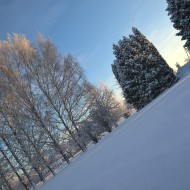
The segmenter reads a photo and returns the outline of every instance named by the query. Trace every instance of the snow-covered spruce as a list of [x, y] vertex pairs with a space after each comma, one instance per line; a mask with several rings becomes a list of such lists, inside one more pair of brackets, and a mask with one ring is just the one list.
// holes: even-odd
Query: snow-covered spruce
[[168, 15], [170, 16], [170, 19], [173, 23], [173, 25], [175, 29], [179, 30], [179, 32], [175, 35], [179, 36], [182, 36], [182, 40], [187, 40], [184, 46], [185, 47], [187, 47], [190, 51], [190, 1], [188, 0], [167, 0], [168, 6], [166, 10], [168, 11]]
[[140, 109], [149, 103], [167, 88], [171, 87], [175, 83], [176, 79], [175, 75], [173, 74], [173, 70], [168, 66], [166, 62], [159, 53], [152, 43], [148, 41], [144, 35], [137, 29], [132, 28], [134, 34], [127, 37], [123, 37], [123, 39], [119, 40], [118, 44], [114, 44], [113, 46], [115, 58], [114, 62], [112, 65], [112, 69], [115, 76], [123, 91], [123, 94], [127, 102], [133, 105], [136, 109]]

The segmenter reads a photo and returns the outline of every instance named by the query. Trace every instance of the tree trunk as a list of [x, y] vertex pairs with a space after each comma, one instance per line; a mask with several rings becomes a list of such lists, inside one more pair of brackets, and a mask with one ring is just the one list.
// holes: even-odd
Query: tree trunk
[[31, 186], [35, 189], [35, 187], [33, 183], [30, 178], [29, 174], [27, 173], [25, 169], [22, 165], [22, 164], [19, 159], [16, 155], [14, 151], [13, 151], [11, 147], [4, 136], [2, 134], [2, 137], [1, 137], [5, 144], [7, 146], [14, 158], [16, 160], [24, 174], [27, 178]]
[[5, 183], [9, 190], [13, 190], [11, 186], [6, 178], [3, 173], [3, 171], [1, 171], [1, 177], [2, 179]]
[[1, 147], [0, 145], [0, 150], [4, 157], [7, 161], [8, 163], [11, 167], [14, 172], [23, 186], [24, 186], [26, 190], [29, 190], [29, 188], [25, 183], [25, 181], [24, 183], [21, 177], [16, 170], [8, 158], [4, 152], [1, 148]]
[[13, 127], [6, 116], [4, 112], [2, 111], [3, 116], [7, 122], [8, 125], [10, 130], [11, 130], [14, 136], [18, 143], [21, 147], [23, 152], [24, 152], [25, 156], [27, 157], [33, 168], [36, 172], [40, 178], [41, 181], [45, 182], [45, 180], [42, 175], [38, 168], [34, 165], [32, 160], [31, 157], [30, 157], [25, 149], [25, 147], [22, 142], [17, 136], [17, 134], [14, 130], [13, 132]]
[[43, 161], [43, 162], [50, 172], [54, 175], [55, 175], [54, 171], [53, 171], [49, 165], [48, 165], [43, 157], [42, 155], [41, 157], [41, 154], [36, 146], [32, 141], [26, 132], [21, 128], [21, 130], [22, 130], [24, 134], [32, 145], [37, 153], [41, 158]]
[[24, 152], [25, 155], [31, 163], [31, 164], [33, 168], [40, 178], [41, 181], [45, 182], [45, 180], [43, 176], [39, 170], [34, 164], [30, 156], [28, 156], [28, 154], [26, 150], [25, 149], [25, 148], [21, 142], [19, 138], [16, 138], [21, 147], [23, 152]]
[[36, 79], [38, 83], [39, 87], [48, 100], [55, 111], [58, 115], [58, 116], [60, 119], [62, 123], [73, 139], [76, 143], [79, 148], [84, 152], [85, 152], [85, 150], [76, 139], [74, 135], [65, 122], [62, 117], [59, 111], [56, 107], [47, 93], [43, 88], [40, 83], [38, 79]]
[[88, 132], [88, 134], [91, 139], [94, 143], [98, 143], [98, 138], [90, 132]]
[[112, 127], [109, 126], [108, 122], [104, 122], [104, 127], [110, 134], [112, 131]]
[[45, 131], [48, 135], [52, 141], [55, 147], [56, 148], [57, 148], [60, 153], [68, 164], [69, 164], [69, 160], [65, 154], [63, 152], [60, 146], [53, 137], [49, 130], [48, 130], [43, 122], [39, 116], [36, 110], [34, 109], [36, 108], [33, 108], [33, 112], [35, 116], [38, 120], [40, 122], [41, 126]]

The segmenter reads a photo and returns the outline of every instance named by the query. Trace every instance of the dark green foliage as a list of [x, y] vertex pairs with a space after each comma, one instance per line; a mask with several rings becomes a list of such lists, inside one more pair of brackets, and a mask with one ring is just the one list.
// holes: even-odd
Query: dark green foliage
[[179, 36], [182, 36], [182, 40], [187, 40], [184, 46], [188, 48], [190, 51], [190, 1], [188, 0], [167, 0], [168, 6], [166, 10], [168, 11], [168, 15], [170, 16], [170, 19], [173, 23], [174, 28], [178, 30], [180, 31], [175, 35]]
[[167, 88], [168, 88], [174, 83], [176, 78], [172, 70], [161, 56], [157, 50], [152, 43], [147, 40], [145, 36], [140, 33], [136, 28], [133, 28], [133, 34], [128, 37], [123, 37], [123, 39], [119, 41], [117, 45], [113, 44], [114, 54], [116, 58], [112, 67], [113, 72], [121, 87], [123, 91], [123, 94], [127, 102], [133, 105], [136, 109], [140, 109], [149, 103]]

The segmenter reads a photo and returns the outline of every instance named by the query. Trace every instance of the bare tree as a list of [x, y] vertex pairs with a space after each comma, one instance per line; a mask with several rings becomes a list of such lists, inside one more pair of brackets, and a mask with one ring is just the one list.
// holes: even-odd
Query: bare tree
[[7, 179], [5, 173], [4, 172], [1, 164], [2, 164], [3, 161], [4, 163], [4, 157], [1, 157], [0, 160], [0, 187], [4, 186], [2, 187], [6, 186], [8, 190], [13, 190], [13, 187], [12, 189], [11, 185]]
[[[28, 147], [32, 145], [37, 154], [38, 160], [40, 159], [54, 176], [54, 171], [49, 167], [45, 160], [41, 155], [41, 154], [39, 150], [35, 144], [31, 139], [26, 131], [26, 124], [23, 123], [31, 123], [31, 121], [27, 120], [22, 115], [22, 107], [20, 107], [17, 103], [17, 101], [14, 96], [14, 95], [10, 88], [9, 90], [2, 78], [0, 78], [0, 89], [2, 90], [0, 94], [0, 114], [4, 120], [6, 124], [6, 127], [10, 130], [16, 141], [19, 145], [32, 166], [42, 181], [46, 181], [45, 180], [42, 175], [41, 172], [37, 166], [37, 163], [34, 162], [37, 161], [33, 159], [33, 155], [31, 153], [31, 149]], [[35, 136], [34, 134], [33, 138], [33, 140]], [[25, 136], [25, 140], [24, 142], [24, 138]], [[39, 143], [38, 146], [39, 148]]]
[[29, 187], [28, 186], [20, 175], [16, 170], [14, 166], [11, 162], [7, 156], [5, 152], [0, 145], [0, 153], [3, 155], [7, 162], [10, 166], [13, 171], [16, 175], [21, 183], [25, 188], [27, 190], [29, 190]]
[[4, 131], [0, 131], [0, 138], [2, 139], [6, 146], [7, 147], [14, 158], [19, 165], [19, 166], [23, 172], [27, 179], [30, 185], [31, 186], [35, 188], [35, 187], [31, 179], [29, 174], [26, 170], [26, 169], [23, 165], [13, 149], [6, 137], [6, 135], [2, 132]]
[[1, 54], [0, 58], [1, 62], [0, 69], [6, 79], [9, 83], [9, 85], [13, 90], [19, 101], [23, 109], [31, 115], [31, 117], [36, 123], [40, 127], [41, 127], [51, 140], [53, 144], [59, 151], [66, 161], [69, 162], [68, 158], [66, 156], [62, 151], [58, 143], [56, 142], [48, 128], [49, 123], [44, 120], [46, 116], [44, 110], [42, 106], [43, 97], [37, 96], [38, 90], [35, 85], [32, 81], [30, 74], [24, 65], [31, 64], [36, 55], [34, 48], [32, 48], [27, 40], [22, 36], [14, 35], [13, 39], [10, 36], [8, 42], [1, 43], [0, 50], [1, 50]]
[[[45, 181], [45, 177], [51, 173], [54, 175], [54, 163], [61, 157], [68, 163], [73, 154], [80, 150], [85, 151], [87, 144], [92, 140], [97, 143], [98, 141], [97, 135], [106, 130], [111, 132], [113, 126], [121, 115], [121, 107], [119, 102], [114, 98], [113, 94], [107, 87], [103, 86], [100, 89], [89, 84], [79, 63], [73, 56], [69, 55], [61, 56], [51, 41], [40, 36], [38, 38], [37, 44], [32, 44], [22, 35], [8, 36], [8, 40], [0, 43], [0, 103], [1, 139], [4, 145], [8, 149], [9, 154], [13, 157], [11, 161], [3, 149], [0, 150], [6, 161], [19, 180], [28, 188], [28, 184], [33, 185], [33, 180], [37, 175], [39, 180]], [[1, 174], [4, 183], [9, 189], [9, 185], [5, 173]], [[16, 169], [16, 165], [20, 168], [26, 181], [23, 180], [20, 174]], [[42, 175], [47, 172], [48, 174]]]
[[102, 83], [102, 84], [99, 88], [92, 86], [90, 91], [93, 100], [91, 106], [91, 110], [90, 108], [88, 119], [86, 120], [87, 124], [91, 129], [92, 131], [96, 131], [97, 135], [105, 131], [104, 130], [111, 132], [112, 130], [112, 126], [117, 124], [116, 123], [123, 114], [124, 111], [123, 102], [117, 100], [113, 93], [113, 91], [109, 90], [107, 86], [106, 85]]
[[63, 61], [62, 63], [61, 58], [56, 49], [53, 45], [49, 40], [45, 40], [41, 37], [39, 37], [38, 42], [38, 51], [36, 51], [36, 60], [30, 63], [31, 64], [26, 64], [26, 60], [24, 63], [30, 75], [35, 82], [38, 88], [39, 92], [45, 98], [46, 102], [43, 103], [47, 106], [45, 107], [52, 111], [53, 116], [59, 120], [55, 121], [64, 129], [65, 128], [78, 146], [84, 151], [84, 147], [78, 142], [76, 136], [72, 130], [72, 126], [78, 132], [77, 122], [87, 114], [89, 106], [87, 105], [87, 101], [85, 101], [86, 90], [85, 89], [87, 82], [83, 74], [82, 70], [77, 62], [71, 55], [64, 57]]

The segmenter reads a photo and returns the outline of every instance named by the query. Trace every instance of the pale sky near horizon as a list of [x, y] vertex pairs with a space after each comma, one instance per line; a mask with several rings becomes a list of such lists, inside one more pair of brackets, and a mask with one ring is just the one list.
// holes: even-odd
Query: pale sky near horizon
[[1, 28], [0, 33], [0, 40], [6, 39], [6, 33], [20, 33], [25, 34], [30, 41], [34, 41], [39, 31], [45, 37], [49, 37], [55, 44], [60, 53], [70, 53], [76, 57], [81, 63], [87, 77], [92, 83], [97, 84], [101, 81], [103, 81], [113, 88], [116, 88], [115, 85], [114, 77], [111, 70], [111, 65], [114, 59], [112, 47], [112, 43], [117, 43], [119, 39], [132, 33], [131, 28], [134, 26], [138, 28], [155, 46], [171, 67], [175, 69], [176, 61], [182, 65], [184, 64], [184, 60], [187, 56], [183, 48], [184, 42], [181, 42], [180, 37], [175, 36], [176, 31], [173, 27], [165, 10], [167, 6], [166, 0], [79, 0], [7, 0], [0, 0], [0, 24]]

